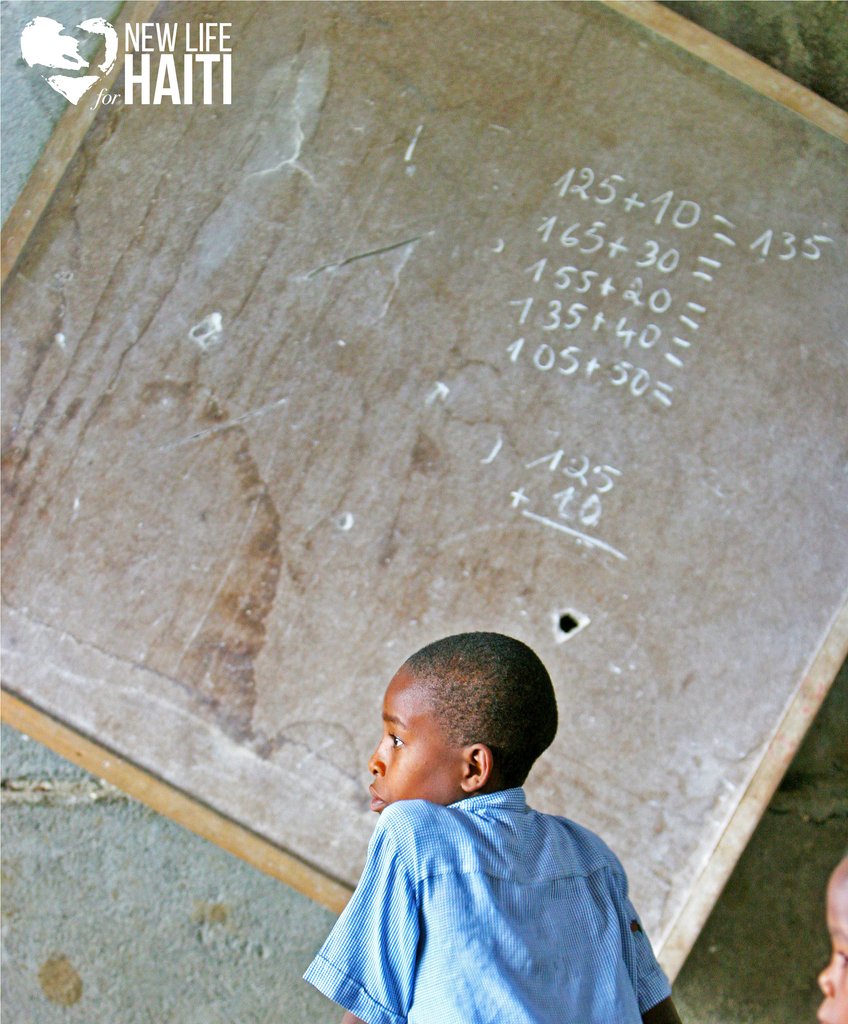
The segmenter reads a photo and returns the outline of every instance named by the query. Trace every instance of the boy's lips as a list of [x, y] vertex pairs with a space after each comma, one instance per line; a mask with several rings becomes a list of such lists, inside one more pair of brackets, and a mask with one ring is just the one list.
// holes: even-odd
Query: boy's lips
[[373, 784], [369, 786], [369, 792], [371, 796], [371, 801], [370, 810], [378, 812], [383, 810], [386, 805], [385, 801], [379, 796]]

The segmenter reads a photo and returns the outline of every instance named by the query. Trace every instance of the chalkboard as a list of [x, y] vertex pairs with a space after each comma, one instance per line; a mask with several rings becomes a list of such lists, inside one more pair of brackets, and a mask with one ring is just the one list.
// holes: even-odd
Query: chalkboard
[[530, 803], [596, 828], [622, 857], [648, 928], [672, 970], [680, 960], [844, 654], [848, 563], [845, 380], [847, 356], [845, 143], [601, 4], [205, 4], [160, 5], [154, 18], [196, 34], [209, 22], [231, 25], [231, 103], [221, 84], [207, 105], [196, 67], [193, 102], [103, 103], [5, 286], [3, 345], [4, 495], [3, 668], [6, 691], [51, 720], [303, 862], [307, 875], [355, 884], [374, 819], [368, 808], [366, 760], [379, 735], [381, 693], [401, 661], [426, 642], [450, 632], [490, 628], [527, 640], [551, 670], [561, 710], [560, 734], [527, 783]]

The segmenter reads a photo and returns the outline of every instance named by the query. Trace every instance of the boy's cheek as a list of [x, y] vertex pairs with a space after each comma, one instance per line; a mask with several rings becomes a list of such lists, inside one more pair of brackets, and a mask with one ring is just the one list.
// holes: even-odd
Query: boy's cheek
[[820, 1005], [817, 1016], [821, 1024], [848, 1024], [848, 990], [843, 982], [831, 996], [826, 996]]

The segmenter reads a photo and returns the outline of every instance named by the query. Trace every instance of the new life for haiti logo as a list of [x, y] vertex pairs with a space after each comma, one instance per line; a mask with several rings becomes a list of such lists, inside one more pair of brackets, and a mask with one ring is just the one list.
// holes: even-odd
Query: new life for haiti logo
[[[232, 55], [229, 37], [231, 23], [221, 22], [170, 24], [144, 22], [124, 25], [124, 92], [111, 93], [101, 87], [92, 109], [100, 104], [133, 103], [137, 100], [143, 105], [161, 105], [163, 101], [189, 105], [195, 102], [195, 72], [201, 67], [201, 87], [197, 96], [206, 105], [219, 101], [230, 105], [232, 94]], [[21, 54], [27, 65], [35, 69], [50, 86], [74, 104], [111, 72], [118, 56], [119, 36], [114, 27], [102, 18], [82, 20], [75, 28], [95, 43], [100, 35], [105, 43], [102, 62], [93, 66], [79, 53], [82, 40], [68, 33], [64, 25], [53, 18], [38, 16], [26, 24], [21, 35]], [[154, 66], [153, 55], [159, 57]]]

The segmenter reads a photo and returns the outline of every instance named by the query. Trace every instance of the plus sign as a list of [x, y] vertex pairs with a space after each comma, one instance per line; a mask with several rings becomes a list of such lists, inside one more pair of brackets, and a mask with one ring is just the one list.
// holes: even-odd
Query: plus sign
[[625, 209], [629, 212], [635, 206], [642, 209], [646, 204], [638, 199], [638, 192], [635, 192], [624, 200]]
[[593, 330], [597, 332], [598, 328], [607, 322], [604, 316], [603, 312], [598, 312], [595, 317], [593, 323]]
[[593, 358], [588, 362], [586, 366], [586, 370], [587, 378], [591, 378], [592, 375], [601, 365], [595, 357], [591, 357]]
[[602, 296], [605, 297], [617, 290], [613, 284], [611, 278], [607, 277], [601, 286], [600, 291]]
[[623, 244], [623, 238], [619, 237], [616, 241], [609, 243], [609, 252], [610, 258], [614, 258], [619, 252], [626, 252], [630, 250]]
[[530, 499], [525, 495], [523, 486], [516, 491], [513, 491], [511, 495], [512, 499], [512, 509], [518, 508], [521, 504], [528, 503]]

